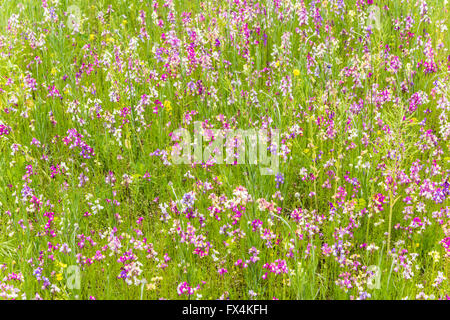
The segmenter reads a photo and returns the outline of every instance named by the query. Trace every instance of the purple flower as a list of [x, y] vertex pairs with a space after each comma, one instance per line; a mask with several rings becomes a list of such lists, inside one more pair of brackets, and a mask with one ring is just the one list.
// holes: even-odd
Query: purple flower
[[276, 188], [279, 188], [280, 184], [284, 184], [284, 175], [282, 173], [278, 173], [275, 178], [276, 184], [277, 182]]

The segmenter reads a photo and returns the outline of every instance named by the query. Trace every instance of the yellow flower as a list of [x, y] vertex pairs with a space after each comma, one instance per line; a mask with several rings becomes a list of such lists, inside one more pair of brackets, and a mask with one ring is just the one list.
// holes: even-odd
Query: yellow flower
[[125, 146], [127, 149], [131, 149], [131, 143], [129, 138], [126, 138], [125, 141]]
[[26, 99], [26, 105], [31, 108], [34, 106], [34, 103], [32, 99], [28, 99], [27, 101]]
[[128, 22], [125, 18], [122, 22], [123, 25], [126, 25]]
[[53, 75], [57, 74], [55, 73], [57, 72], [55, 67], [54, 66], [51, 70], [51, 74]]
[[148, 284], [146, 286], [148, 291], [149, 290], [155, 290], [156, 289], [156, 285], [153, 283]]
[[300, 71], [298, 69], [294, 69], [293, 72], [294, 76], [299, 76], [300, 75]]
[[169, 114], [170, 115], [172, 115], [172, 109], [171, 102], [167, 100], [164, 101], [164, 106]]
[[431, 256], [432, 256], [433, 260], [435, 263], [439, 262], [440, 256], [439, 252], [435, 251], [432, 251], [427, 254]]
[[93, 41], [95, 39], [95, 35], [94, 34], [90, 34], [89, 39], [91, 41]]
[[63, 278], [62, 274], [60, 273], [56, 275], [56, 277], [57, 281], [61, 281]]

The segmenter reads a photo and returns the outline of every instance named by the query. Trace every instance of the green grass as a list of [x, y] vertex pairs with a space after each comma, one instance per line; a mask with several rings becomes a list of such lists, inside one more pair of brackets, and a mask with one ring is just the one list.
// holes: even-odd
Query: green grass
[[[448, 28], [448, 8], [439, 1], [428, 1], [429, 22], [420, 18], [420, 10], [413, 2], [375, 1], [381, 9], [381, 28], [368, 35], [365, 29], [367, 6], [358, 11], [355, 1], [347, 1], [344, 14], [333, 12], [334, 1], [325, 2], [319, 8], [323, 19], [318, 33], [311, 17], [308, 26], [300, 25], [293, 3], [282, 1], [284, 21], [280, 21], [273, 2], [262, 2], [268, 13], [244, 17], [235, 4], [219, 1], [194, 2], [173, 1], [174, 23], [170, 23], [170, 9], [161, 1], [154, 17], [165, 22], [162, 28], [154, 23], [152, 3], [143, 1], [60, 1], [58, 6], [48, 0], [59, 20], [48, 21], [40, 0], [22, 1], [21, 9], [15, 1], [5, 0], [0, 6], [0, 107], [0, 122], [11, 128], [10, 133], [0, 137], [0, 262], [5, 265], [1, 279], [12, 273], [21, 273], [24, 280], [0, 280], [18, 289], [16, 296], [0, 291], [1, 297], [59, 299], [187, 299], [250, 298], [250, 289], [261, 299], [352, 299], [369, 292], [372, 299], [414, 299], [422, 292], [440, 299], [449, 294], [448, 279], [436, 287], [432, 285], [439, 272], [450, 278], [448, 253], [442, 244], [449, 219], [449, 199], [437, 203], [421, 192], [428, 180], [438, 186], [449, 178], [449, 136], [444, 134], [449, 112], [438, 107], [440, 99], [448, 99], [448, 31], [439, 29], [438, 21]], [[166, 166], [159, 157], [148, 155], [158, 149], [167, 151], [170, 162], [173, 143], [169, 134], [180, 127], [194, 133], [194, 122], [207, 120], [209, 128], [258, 129], [264, 125], [280, 129], [289, 152], [279, 158], [284, 181], [277, 189], [275, 176], [263, 176], [256, 165]], [[128, 283], [118, 277], [124, 264], [116, 261], [130, 249], [141, 264], [136, 280], [146, 279], [147, 285]], [[232, 225], [234, 213], [226, 201], [215, 203], [211, 194], [237, 200], [233, 192], [240, 186], [246, 188], [253, 201], [244, 204], [243, 216]], [[197, 246], [181, 242], [176, 228], [186, 231], [189, 222], [211, 247], [205, 257], [192, 253]], [[62, 140], [74, 127], [96, 154], [90, 159], [82, 158], [79, 148], [71, 149]], [[82, 13], [80, 32], [71, 33], [64, 13], [71, 4], [79, 7]], [[268, 248], [260, 233], [252, 231], [251, 222], [259, 218], [276, 236], [278, 243]], [[436, 72], [427, 74], [416, 64], [426, 59], [424, 51], [428, 38], [435, 52]], [[196, 218], [186, 218], [179, 200], [188, 192], [195, 191]], [[408, 42], [402, 39], [403, 26], [396, 31], [394, 21], [409, 15], [415, 19], [410, 32], [416, 35]], [[28, 164], [34, 169], [29, 186], [40, 203], [39, 208], [21, 194]], [[81, 267], [81, 289], [68, 288], [66, 267], [74, 265]], [[290, 272], [283, 274], [269, 273], [266, 280], [264, 264], [285, 259]], [[424, 91], [430, 99], [411, 114], [407, 109], [413, 92]], [[168, 67], [156, 57], [155, 50], [162, 47], [183, 60]], [[248, 259], [252, 246], [260, 250], [260, 260], [244, 269], [233, 265], [239, 259]], [[194, 29], [199, 40], [195, 47], [197, 66], [188, 63], [190, 36], [186, 29]], [[421, 161], [420, 182], [401, 183], [400, 172], [410, 176], [415, 161]], [[402, 65], [397, 74], [385, 69], [386, 44], [390, 55], [399, 57]], [[366, 267], [377, 266], [381, 275], [379, 288], [370, 289]], [[343, 241], [345, 261], [322, 251], [324, 244], [335, 245]], [[202, 287], [192, 297], [177, 294], [177, 286], [183, 282]], [[425, 130], [431, 130], [438, 140], [424, 151], [420, 149]], [[386, 252], [394, 248], [397, 252], [406, 248], [406, 267], [395, 265], [396, 257]], [[162, 37], [169, 37], [171, 29], [181, 42], [178, 55]], [[39, 267], [57, 290], [45, 288], [33, 273]], [[407, 229], [415, 217], [431, 222], [423, 231]], [[45, 233], [46, 212], [53, 212], [55, 237]], [[393, 98], [377, 107], [375, 94], [387, 89]], [[353, 286], [346, 291], [336, 283], [348, 271]], [[144, 10], [148, 38], [140, 38], [140, 10]], [[114, 227], [122, 245], [115, 253], [109, 236]], [[190, 81], [201, 84], [207, 94], [189, 93]], [[260, 210], [257, 200], [274, 201], [274, 211]], [[37, 81], [35, 92], [22, 85], [27, 74]], [[381, 213], [374, 209], [377, 193], [385, 196]], [[407, 195], [411, 197], [413, 214], [404, 220]], [[160, 205], [166, 203], [171, 219], [163, 223]], [[350, 112], [359, 99], [367, 101], [359, 114]], [[302, 208], [302, 221], [296, 222], [291, 216], [292, 210]], [[282, 85], [288, 75], [292, 83], [289, 93], [283, 94]], [[298, 126], [302, 133], [291, 139], [283, 136]], [[395, 189], [385, 185], [388, 172], [394, 175]], [[55, 246], [67, 245], [72, 251], [49, 250], [49, 243]], [[48, 96], [50, 86], [56, 86], [62, 98]], [[221, 208], [220, 221], [211, 214], [210, 206]], [[19, 14], [17, 26], [7, 29], [13, 14]], [[191, 23], [185, 27], [181, 13], [191, 13]], [[109, 172], [114, 172], [115, 186], [104, 182]], [[141, 95], [151, 96], [149, 105], [140, 106]], [[84, 186], [78, 185], [81, 172], [90, 179]], [[228, 223], [236, 233], [224, 233], [219, 229]], [[308, 70], [307, 56], [313, 55], [317, 63]], [[84, 248], [79, 246], [81, 236], [92, 237], [93, 245], [86, 239]], [[155, 99], [166, 105], [154, 114]], [[94, 215], [92, 207], [96, 200], [103, 208]], [[185, 120], [187, 112], [197, 111], [188, 125]], [[65, 169], [52, 177], [51, 165]], [[372, 253], [362, 248], [362, 244], [378, 246]], [[408, 93], [401, 90], [403, 81], [410, 81]], [[166, 253], [171, 258], [166, 268], [161, 268]], [[111, 101], [112, 90], [120, 96], [120, 102]], [[302, 179], [301, 168], [315, 178]], [[433, 250], [441, 256], [435, 263], [430, 255]], [[86, 264], [99, 252], [104, 258]], [[290, 33], [289, 50], [282, 37]], [[134, 37], [139, 45], [134, 51], [130, 43]], [[131, 109], [125, 117], [120, 116], [124, 107]], [[45, 41], [34, 46], [29, 38]], [[34, 138], [40, 141], [41, 147], [30, 144]], [[219, 268], [226, 268], [229, 272], [219, 276]], [[407, 65], [416, 73], [411, 80]], [[18, 144], [18, 152], [12, 153], [12, 144]], [[206, 191], [204, 183], [211, 183], [212, 189]], [[253, 32], [245, 38], [245, 27]], [[339, 199], [340, 188], [347, 194]], [[434, 84], [441, 80], [442, 91]], [[38, 55], [42, 63], [32, 63]], [[294, 255], [287, 257], [290, 245]], [[349, 179], [356, 179], [356, 190]], [[129, 185], [124, 174], [133, 179]], [[102, 11], [104, 22], [97, 18]]]

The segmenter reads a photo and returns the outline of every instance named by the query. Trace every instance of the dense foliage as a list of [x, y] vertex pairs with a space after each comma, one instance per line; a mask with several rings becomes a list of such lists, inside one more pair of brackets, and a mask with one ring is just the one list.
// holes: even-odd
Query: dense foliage
[[[450, 128], [449, 77], [450, 65], [448, 0], [267, 0], [214, 0], [194, 1], [172, 0], [41, 0], [3, 0], [0, 5], [0, 298], [11, 299], [450, 299]], [[213, 156], [188, 164], [175, 164], [173, 158], [181, 153], [184, 139], [176, 132], [184, 128], [193, 135], [200, 129], [206, 146], [217, 139], [212, 130], [219, 129], [224, 136], [236, 129], [280, 130], [280, 140], [267, 150], [279, 158], [279, 170], [271, 175], [262, 175], [258, 164], [218, 163]], [[240, 139], [234, 139], [235, 147], [246, 143]]]

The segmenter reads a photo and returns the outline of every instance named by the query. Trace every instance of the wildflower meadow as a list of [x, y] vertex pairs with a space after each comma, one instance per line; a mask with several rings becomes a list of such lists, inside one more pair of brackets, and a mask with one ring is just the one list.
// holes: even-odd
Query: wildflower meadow
[[274, 300], [450, 299], [450, 46], [449, 0], [0, 0], [0, 298], [19, 300], [105, 299], [144, 300]]

